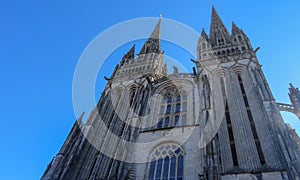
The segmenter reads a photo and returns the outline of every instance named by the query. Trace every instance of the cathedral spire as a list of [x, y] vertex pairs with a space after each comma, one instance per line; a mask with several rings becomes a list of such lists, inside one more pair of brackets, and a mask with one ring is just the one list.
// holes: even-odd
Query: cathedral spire
[[160, 37], [160, 29], [162, 17], [160, 17], [158, 22], [155, 27], [152, 33], [151, 34], [150, 39], [158, 39], [159, 41]]
[[201, 36], [201, 38], [206, 40], [207, 42], [208, 40], [208, 36], [205, 31], [203, 27], [202, 29]]
[[135, 54], [135, 46], [134, 44], [131, 48], [123, 57], [120, 64], [121, 66], [128, 63], [130, 61], [134, 59], [134, 54], [135, 56], [134, 52]]
[[243, 33], [241, 29], [233, 22], [232, 23], [232, 36], [233, 36], [237, 34]]
[[216, 10], [213, 5], [212, 10], [211, 20], [210, 31], [210, 39], [213, 46], [221, 45], [225, 45], [225, 43], [230, 43], [230, 35], [228, 31], [223, 23]]
[[162, 17], [161, 16], [153, 31], [148, 39], [143, 46], [143, 47], [140, 52], [139, 55], [141, 54], [154, 53], [161, 53], [160, 46], [160, 29]]

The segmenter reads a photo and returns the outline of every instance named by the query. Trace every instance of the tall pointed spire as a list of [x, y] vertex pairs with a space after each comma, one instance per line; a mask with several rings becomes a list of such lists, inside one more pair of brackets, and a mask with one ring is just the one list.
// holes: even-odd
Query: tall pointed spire
[[155, 27], [152, 33], [151, 34], [150, 39], [158, 39], [159, 41], [160, 37], [160, 30], [162, 17], [160, 17], [158, 22]]
[[206, 40], [207, 41], [208, 41], [208, 37], [204, 29], [205, 28], [203, 28], [202, 27], [201, 38]]
[[213, 46], [217, 46], [218, 44], [218, 39], [227, 43], [231, 42], [230, 41], [230, 35], [228, 31], [223, 23], [216, 10], [213, 5], [212, 10], [211, 20], [210, 31], [210, 39]]
[[233, 36], [237, 34], [243, 33], [241, 29], [233, 22], [232, 23], [232, 36]]
[[162, 17], [161, 19], [161, 16], [153, 31], [148, 39], [145, 43], [139, 54], [156, 53], [161, 53], [160, 46], [160, 29]]
[[135, 46], [134, 44], [131, 48], [123, 57], [120, 64], [121, 66], [128, 63], [129, 61], [134, 59], [135, 51]]

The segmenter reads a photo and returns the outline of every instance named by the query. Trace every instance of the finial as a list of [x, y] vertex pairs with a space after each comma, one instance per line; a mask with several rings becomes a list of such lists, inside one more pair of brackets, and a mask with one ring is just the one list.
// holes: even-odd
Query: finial
[[160, 19], [162, 19], [162, 14], [160, 14]]

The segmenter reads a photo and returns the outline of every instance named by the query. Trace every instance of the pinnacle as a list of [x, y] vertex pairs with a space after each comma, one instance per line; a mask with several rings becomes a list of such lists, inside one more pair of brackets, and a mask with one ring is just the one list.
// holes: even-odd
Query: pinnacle
[[213, 5], [212, 10], [211, 20], [210, 31], [210, 38], [215, 45], [216, 43], [216, 39], [221, 37], [219, 36], [221, 36], [226, 39], [230, 39], [230, 35], [227, 30], [221, 19], [218, 14], [216, 10]]
[[144, 54], [151, 53], [156, 52], [154, 53], [159, 53], [161, 52], [160, 47], [160, 30], [161, 22], [162, 18], [160, 17], [157, 24], [156, 25], [150, 36], [146, 42], [145, 43], [139, 54]]
[[125, 64], [134, 58], [135, 48], [135, 43], [131, 48], [123, 57], [120, 64], [122, 65]]
[[131, 48], [126, 54], [125, 57], [128, 58], [133, 58], [134, 57], [135, 47], [135, 43]]
[[154, 29], [150, 36], [150, 38], [155, 39], [160, 39], [160, 29], [162, 17], [160, 16], [159, 20]]
[[232, 35], [235, 35], [239, 33], [243, 33], [241, 29], [233, 22], [232, 23]]
[[206, 31], [205, 33], [205, 29], [203, 27], [202, 29], [201, 36], [207, 38], [208, 37]]

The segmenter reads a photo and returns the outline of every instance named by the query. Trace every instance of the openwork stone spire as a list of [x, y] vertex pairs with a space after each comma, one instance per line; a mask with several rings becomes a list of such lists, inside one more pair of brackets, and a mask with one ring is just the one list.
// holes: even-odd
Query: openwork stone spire
[[139, 54], [140, 56], [140, 54], [157, 53], [161, 53], [160, 44], [160, 30], [161, 22], [162, 18], [160, 18], [153, 31], [148, 39], [145, 43]]
[[203, 27], [201, 34], [201, 38], [207, 41], [209, 40], [208, 36], [205, 31]]
[[130, 63], [128, 62], [134, 59], [135, 51], [135, 45], [132, 46], [132, 47], [123, 57], [120, 64], [121, 66], [125, 64]]
[[242, 30], [233, 22], [232, 23], [232, 36], [233, 36], [237, 34], [244, 34]]
[[223, 23], [216, 10], [213, 6], [212, 9], [211, 23], [210, 28], [210, 39], [213, 46], [217, 46], [218, 44], [218, 40], [224, 39], [223, 40], [227, 42], [225, 43], [230, 43], [230, 35], [228, 31]]

